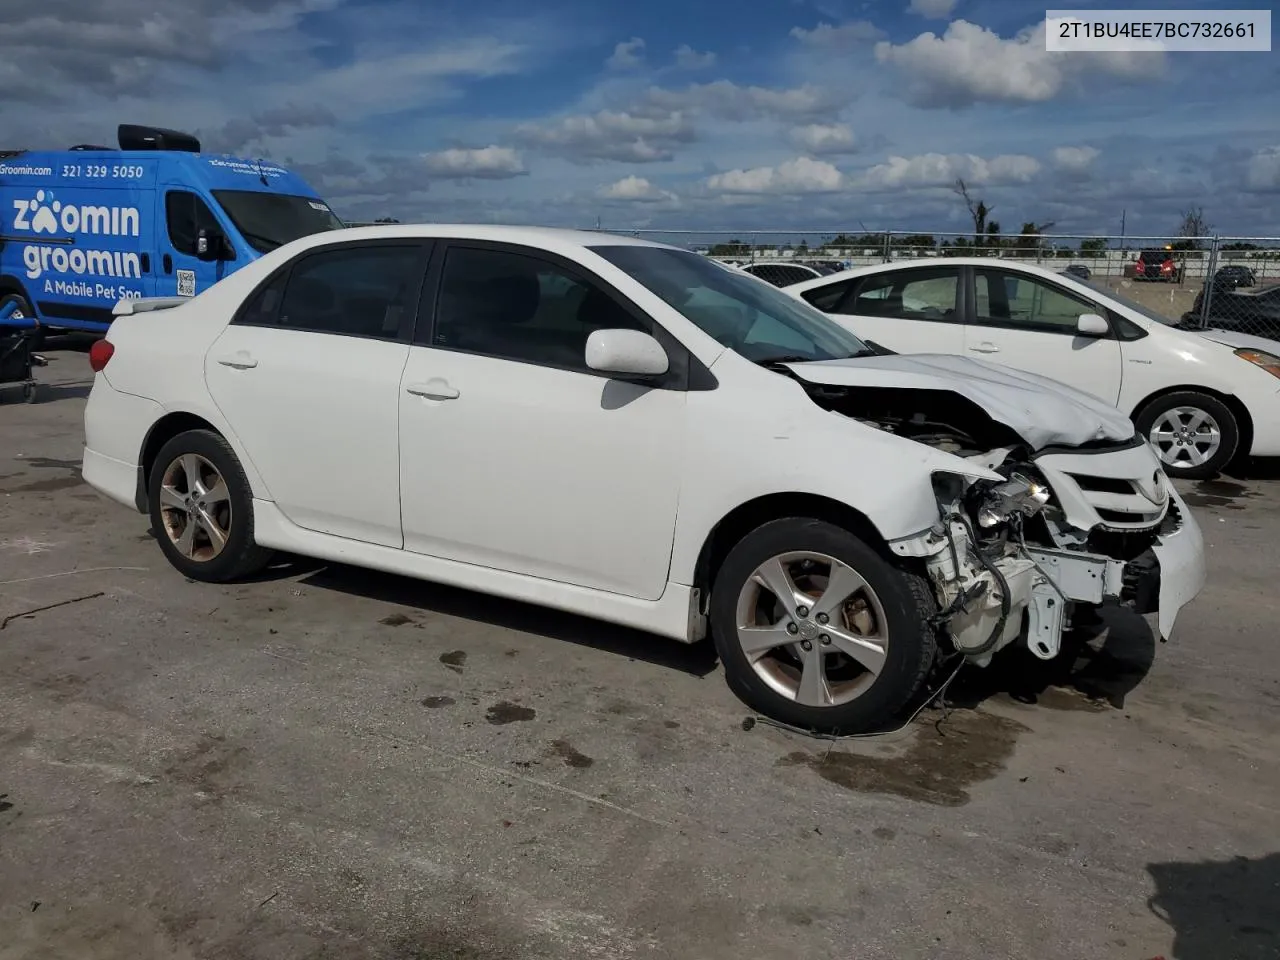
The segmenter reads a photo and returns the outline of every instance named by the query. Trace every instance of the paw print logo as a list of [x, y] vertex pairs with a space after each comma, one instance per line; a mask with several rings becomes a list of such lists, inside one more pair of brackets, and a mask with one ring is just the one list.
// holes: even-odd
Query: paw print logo
[[42, 189], [37, 191], [35, 198], [29, 202], [29, 209], [31, 213], [31, 225], [33, 232], [43, 232], [53, 234], [58, 232], [58, 219], [56, 214], [61, 208], [61, 203], [53, 199], [52, 193], [48, 193], [48, 199], [52, 201], [51, 206], [46, 204], [46, 192]]

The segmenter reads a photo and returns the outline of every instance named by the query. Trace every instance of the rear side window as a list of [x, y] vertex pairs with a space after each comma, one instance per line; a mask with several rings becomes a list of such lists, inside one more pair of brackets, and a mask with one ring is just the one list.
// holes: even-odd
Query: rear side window
[[416, 245], [381, 245], [365, 247], [343, 248], [307, 255], [295, 263], [291, 270], [273, 280], [255, 294], [237, 320], [240, 324], [274, 326], [310, 331], [378, 339], [401, 339], [407, 335], [422, 279], [422, 250]]
[[192, 256], [197, 256], [197, 239], [201, 229], [212, 231], [220, 230], [219, 224], [210, 209], [200, 197], [188, 191], [169, 191], [165, 200], [167, 230], [170, 242], [177, 253]]
[[831, 313], [836, 312], [839, 305], [857, 280], [846, 280], [809, 289], [801, 294], [802, 298], [816, 308], [824, 312]]

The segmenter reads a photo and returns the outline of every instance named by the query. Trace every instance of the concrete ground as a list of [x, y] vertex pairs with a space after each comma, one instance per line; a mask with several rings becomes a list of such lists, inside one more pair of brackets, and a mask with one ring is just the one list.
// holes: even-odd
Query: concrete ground
[[1021, 659], [959, 682], [950, 711], [929, 710], [904, 734], [830, 745], [743, 720], [748, 712], [729, 694], [708, 651], [484, 596], [346, 568], [288, 562], [258, 582], [220, 588], [183, 581], [162, 559], [143, 518], [103, 500], [80, 481], [81, 414], [90, 376], [82, 353], [60, 352], [40, 375], [50, 385], [37, 405], [0, 404], [0, 960], [47, 958], [396, 958], [1002, 958], [1252, 960], [1280, 956], [1280, 658], [1275, 654], [1280, 490], [1265, 478], [1189, 486], [1188, 492], [1209, 543], [1210, 583], [1163, 646], [1140, 620], [1115, 617], [1067, 672], [1029, 672]]

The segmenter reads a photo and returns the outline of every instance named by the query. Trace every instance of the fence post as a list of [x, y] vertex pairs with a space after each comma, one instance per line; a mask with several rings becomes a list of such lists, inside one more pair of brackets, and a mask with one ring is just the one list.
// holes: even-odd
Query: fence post
[[886, 231], [884, 244], [883, 257], [882, 262], [889, 262], [891, 258], [891, 243], [892, 231]]
[[1214, 285], [1213, 281], [1217, 266], [1219, 247], [1219, 238], [1216, 234], [1211, 238], [1209, 256], [1205, 274], [1199, 321], [1200, 329], [1206, 329], [1208, 325], [1214, 290]]

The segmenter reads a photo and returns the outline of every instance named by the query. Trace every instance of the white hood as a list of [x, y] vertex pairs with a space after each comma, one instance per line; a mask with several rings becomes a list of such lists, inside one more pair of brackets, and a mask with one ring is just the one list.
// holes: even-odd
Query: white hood
[[950, 355], [910, 354], [788, 364], [790, 370], [807, 382], [838, 386], [949, 391], [972, 401], [998, 422], [1014, 430], [1033, 450], [1055, 445], [1076, 446], [1095, 441], [1124, 441], [1133, 438], [1135, 428], [1131, 420], [1116, 408], [1092, 396], [1051, 379], [978, 360]]
[[1280, 355], [1280, 342], [1275, 340], [1237, 332], [1213, 329], [1188, 331], [1209, 340], [1231, 347], [1257, 350]]

